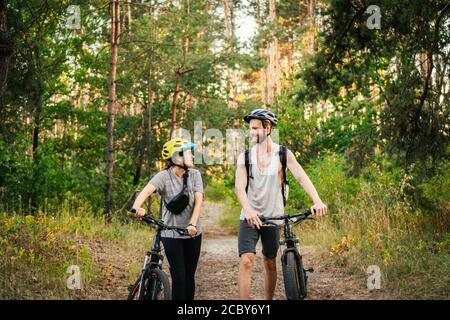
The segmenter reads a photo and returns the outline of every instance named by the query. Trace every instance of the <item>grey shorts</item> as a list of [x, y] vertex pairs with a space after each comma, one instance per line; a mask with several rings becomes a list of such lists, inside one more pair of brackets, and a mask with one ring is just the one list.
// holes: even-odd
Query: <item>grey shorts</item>
[[254, 229], [250, 226], [246, 220], [240, 220], [238, 235], [238, 243], [239, 257], [244, 253], [256, 253], [256, 245], [260, 236], [261, 236], [262, 248], [263, 246], [262, 253], [265, 257], [271, 258], [275, 258], [279, 247], [279, 243], [280, 233], [279, 228], [272, 226], [265, 226], [258, 229]]

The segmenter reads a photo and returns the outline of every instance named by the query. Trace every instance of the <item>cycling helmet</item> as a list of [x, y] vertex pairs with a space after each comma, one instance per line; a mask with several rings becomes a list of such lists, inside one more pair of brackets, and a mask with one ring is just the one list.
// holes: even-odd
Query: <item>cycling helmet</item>
[[278, 120], [273, 112], [270, 111], [265, 109], [259, 108], [261, 109], [256, 109], [252, 111], [247, 115], [243, 119], [248, 123], [253, 119], [268, 120], [271, 122], [272, 126], [276, 126]]
[[162, 149], [162, 158], [163, 160], [167, 160], [171, 158], [176, 152], [181, 152], [192, 148], [196, 148], [197, 146], [196, 144], [180, 138], [176, 138], [169, 141], [165, 143]]

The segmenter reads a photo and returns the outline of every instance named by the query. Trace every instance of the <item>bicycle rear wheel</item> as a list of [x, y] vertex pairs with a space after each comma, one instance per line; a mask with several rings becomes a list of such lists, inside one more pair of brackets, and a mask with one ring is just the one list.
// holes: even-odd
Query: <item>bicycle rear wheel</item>
[[142, 292], [139, 292], [139, 287], [141, 278], [139, 277], [134, 285], [130, 289], [128, 300], [171, 300], [171, 292], [169, 280], [166, 274], [160, 269], [154, 268], [155, 269], [146, 270], [143, 279], [143, 283], [141, 289]]
[[301, 257], [296, 255], [294, 251], [287, 251], [282, 260], [282, 265], [285, 290], [287, 300], [300, 300], [305, 298], [307, 294], [306, 285], [306, 275], [303, 266]]

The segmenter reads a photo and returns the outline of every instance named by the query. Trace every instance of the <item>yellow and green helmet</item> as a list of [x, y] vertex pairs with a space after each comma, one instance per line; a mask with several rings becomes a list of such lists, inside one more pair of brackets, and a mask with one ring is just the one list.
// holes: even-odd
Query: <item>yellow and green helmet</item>
[[171, 158], [175, 153], [184, 151], [192, 148], [196, 149], [197, 145], [189, 141], [180, 138], [176, 138], [167, 142], [163, 145], [162, 152], [162, 158], [163, 160], [167, 160]]

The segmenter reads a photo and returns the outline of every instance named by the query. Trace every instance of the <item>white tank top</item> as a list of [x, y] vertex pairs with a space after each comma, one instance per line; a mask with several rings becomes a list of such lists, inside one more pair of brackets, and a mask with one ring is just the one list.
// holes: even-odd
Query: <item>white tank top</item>
[[[257, 163], [256, 145], [250, 149], [249, 160], [251, 167], [251, 171], [253, 178], [249, 178], [247, 196], [251, 207], [266, 217], [272, 217], [284, 215], [284, 209], [282, 193], [278, 173], [280, 164], [279, 157], [279, 145], [275, 143], [272, 143], [272, 152], [269, 166], [262, 172]], [[244, 210], [242, 208], [241, 211], [240, 219], [245, 220]], [[272, 221], [276, 223], [278, 221]]]

